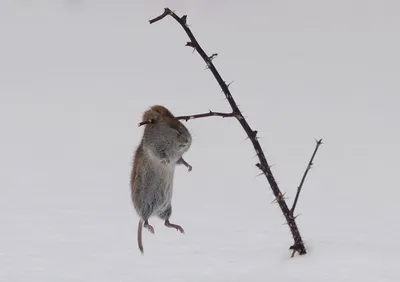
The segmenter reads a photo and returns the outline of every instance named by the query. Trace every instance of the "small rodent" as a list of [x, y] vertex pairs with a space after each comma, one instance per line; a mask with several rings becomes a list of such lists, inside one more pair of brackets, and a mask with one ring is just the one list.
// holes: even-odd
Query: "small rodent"
[[148, 122], [145, 126], [144, 132], [141, 141], [134, 154], [132, 171], [131, 172], [131, 194], [134, 207], [140, 218], [138, 226], [138, 232], [137, 236], [139, 249], [143, 255], [142, 232], [143, 226], [154, 234], [154, 228], [150, 225], [148, 221], [151, 216], [157, 216], [165, 221], [165, 226], [174, 228], [183, 233], [185, 232], [181, 226], [169, 222], [172, 211], [171, 203], [173, 191], [173, 180], [175, 168], [177, 164], [184, 164], [190, 172], [192, 168], [181, 156], [188, 151], [192, 142], [192, 138], [190, 133], [186, 127], [166, 108], [160, 105], [155, 105], [143, 113], [142, 121]]

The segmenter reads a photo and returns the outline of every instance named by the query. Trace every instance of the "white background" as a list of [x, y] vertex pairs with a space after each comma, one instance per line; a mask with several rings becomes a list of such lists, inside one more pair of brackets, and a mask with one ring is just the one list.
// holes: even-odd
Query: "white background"
[[[379, 0], [295, 1], [206, 1], [2, 0], [0, 9], [0, 281], [140, 281], [399, 281], [399, 198], [398, 173], [399, 165], [400, 39], [400, 2]], [[251, 126], [259, 132], [261, 144], [282, 191], [286, 193], [290, 204], [315, 145], [314, 138], [323, 138], [324, 142], [306, 181], [297, 209], [301, 215], [297, 221], [308, 250], [308, 255], [290, 259], [291, 236], [267, 182], [254, 165], [258, 162], [250, 142], [236, 120], [215, 117], [187, 122], [195, 140], [185, 159], [194, 167], [190, 174], [183, 166], [176, 170], [172, 222], [183, 225], [186, 235], [164, 227], [162, 220], [152, 219], [156, 234], [144, 233], [145, 256], [140, 254], [136, 240], [137, 217], [131, 203], [129, 181], [133, 152], [141, 139], [142, 129], [137, 127], [143, 111], [153, 104], [164, 104], [176, 115], [200, 113], [210, 110], [227, 112], [231, 109], [200, 56], [184, 45], [188, 39], [182, 28], [170, 17], [150, 26], [148, 20], [162, 13], [165, 6], [187, 15], [190, 26], [206, 53], [219, 53], [214, 62], [226, 82], [234, 81], [230, 89]]]

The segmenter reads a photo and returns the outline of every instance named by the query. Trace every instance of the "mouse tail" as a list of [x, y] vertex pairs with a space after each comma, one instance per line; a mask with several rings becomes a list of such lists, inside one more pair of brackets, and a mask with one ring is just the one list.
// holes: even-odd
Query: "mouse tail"
[[139, 249], [143, 255], [144, 252], [143, 249], [142, 236], [143, 222], [140, 218], [138, 225], [138, 235], [137, 233], [138, 245]]

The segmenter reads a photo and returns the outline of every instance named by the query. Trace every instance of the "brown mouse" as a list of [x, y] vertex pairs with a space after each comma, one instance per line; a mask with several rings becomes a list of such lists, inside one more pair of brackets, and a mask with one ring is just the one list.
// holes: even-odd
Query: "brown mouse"
[[192, 168], [182, 157], [190, 148], [192, 141], [191, 135], [187, 128], [166, 108], [160, 105], [156, 105], [144, 112], [142, 120], [148, 122], [145, 126], [144, 132], [141, 141], [134, 154], [133, 165], [131, 173], [131, 194], [134, 207], [140, 218], [138, 226], [138, 232], [137, 236], [139, 249], [143, 254], [142, 233], [143, 226], [154, 234], [154, 229], [148, 222], [150, 217], [157, 216], [165, 221], [165, 226], [174, 228], [184, 234], [184, 231], [182, 227], [169, 221], [172, 211], [171, 203], [173, 191], [173, 182], [175, 167], [179, 164], [184, 164], [190, 172]]

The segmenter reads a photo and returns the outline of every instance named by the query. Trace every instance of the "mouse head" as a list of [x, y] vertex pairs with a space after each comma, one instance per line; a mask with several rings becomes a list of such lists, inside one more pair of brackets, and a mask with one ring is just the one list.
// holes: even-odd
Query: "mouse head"
[[144, 112], [142, 119], [142, 121], [151, 121], [148, 123], [153, 124], [159, 122], [161, 119], [167, 123], [172, 123], [177, 121], [173, 114], [166, 108], [163, 106], [159, 105], [155, 105], [151, 107], [149, 107], [151, 108]]
[[166, 137], [175, 139], [178, 141], [179, 145], [183, 150], [187, 149], [190, 145], [192, 140], [191, 135], [187, 129], [166, 107], [159, 105], [155, 105], [143, 113], [142, 121], [146, 121], [150, 122], [144, 126], [148, 127], [161, 130]]

